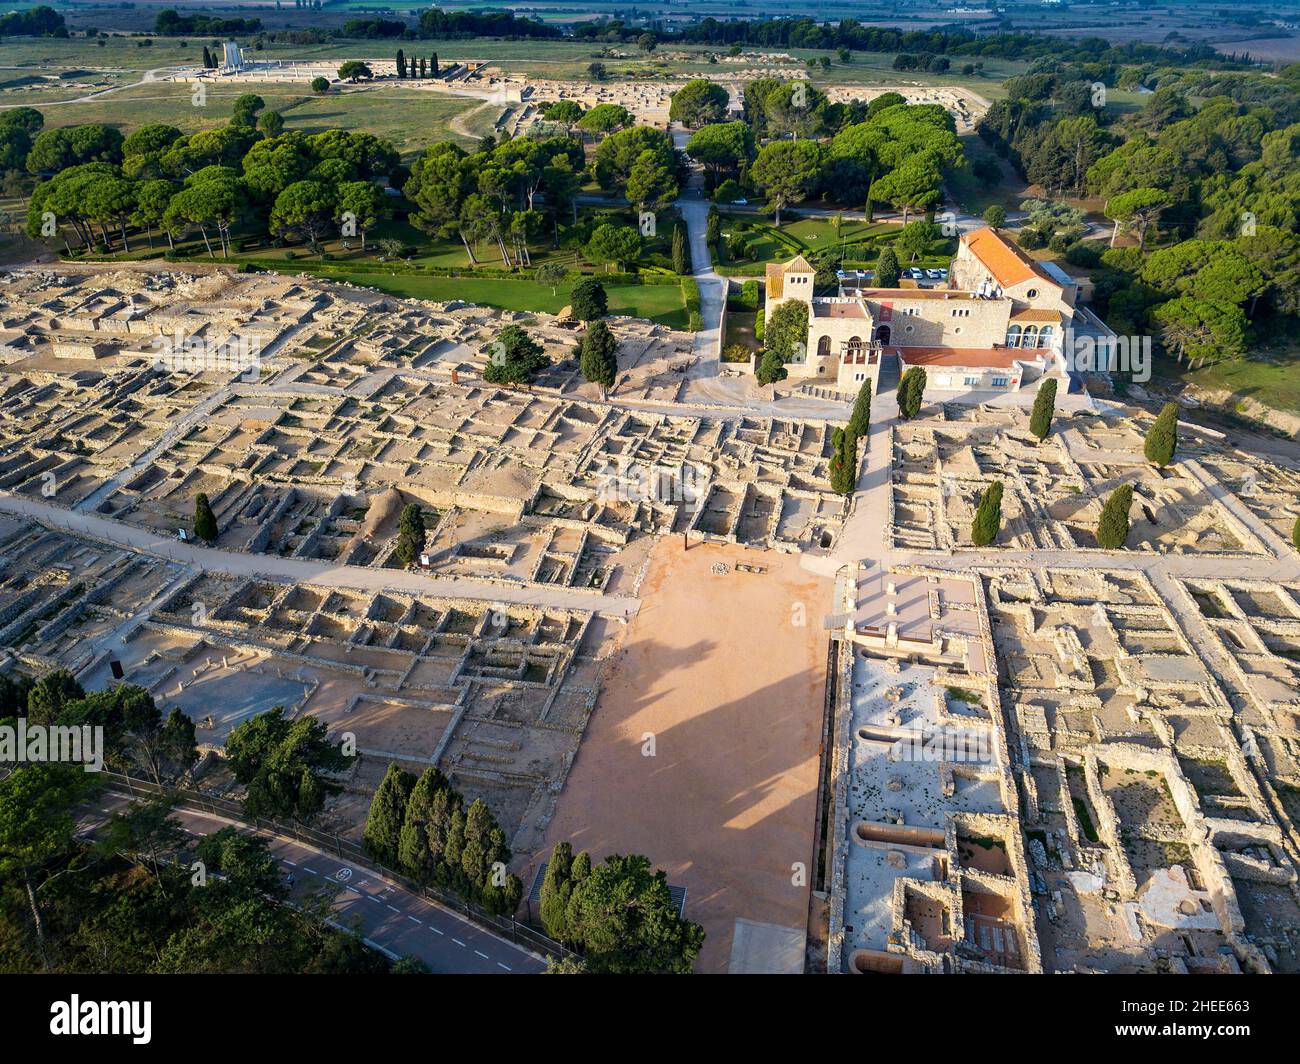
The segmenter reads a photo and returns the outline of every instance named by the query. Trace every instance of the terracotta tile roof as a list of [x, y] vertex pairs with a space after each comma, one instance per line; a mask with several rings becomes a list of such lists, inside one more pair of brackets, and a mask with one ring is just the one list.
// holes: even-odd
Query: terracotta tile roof
[[980, 262], [985, 266], [996, 281], [1005, 288], [1035, 278], [1052, 281], [1044, 276], [1033, 261], [991, 227], [986, 227], [963, 234], [961, 239]]
[[861, 303], [853, 302], [838, 302], [836, 303], [813, 303], [813, 312], [815, 317], [832, 318], [868, 318], [867, 310]]
[[1022, 321], [1041, 321], [1058, 323], [1062, 320], [1063, 316], [1060, 312], [1048, 309], [1025, 308], [1010, 315], [1009, 320], [1013, 322]]
[[1049, 353], [1047, 349], [991, 348], [977, 348], [965, 349], [946, 347], [900, 347], [896, 349], [901, 360], [907, 366], [933, 366], [965, 368], [1012, 369], [1017, 361], [1031, 362]]
[[776, 263], [768, 263], [765, 268], [766, 292], [766, 297], [771, 300], [780, 300], [783, 295], [783, 269], [781, 265]]

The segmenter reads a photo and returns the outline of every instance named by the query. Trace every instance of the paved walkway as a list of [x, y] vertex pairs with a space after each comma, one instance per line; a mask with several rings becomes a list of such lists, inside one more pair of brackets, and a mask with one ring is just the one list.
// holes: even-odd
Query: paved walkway
[[617, 616], [632, 616], [641, 605], [638, 599], [620, 596], [587, 594], [576, 590], [525, 585], [513, 586], [466, 578], [432, 576], [424, 573], [343, 565], [318, 560], [285, 558], [269, 554], [247, 554], [181, 542], [165, 534], [87, 513], [68, 510], [34, 499], [0, 492], [0, 511], [29, 517], [45, 525], [208, 572], [281, 582], [348, 588], [369, 592], [395, 591], [407, 594], [528, 604], [559, 609], [589, 610]]

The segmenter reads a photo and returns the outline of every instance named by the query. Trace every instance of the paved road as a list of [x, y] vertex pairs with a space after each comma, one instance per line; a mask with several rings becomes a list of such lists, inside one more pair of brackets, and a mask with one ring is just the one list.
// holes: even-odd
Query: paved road
[[416, 595], [530, 604], [561, 609], [590, 610], [618, 616], [633, 616], [640, 605], [640, 599], [521, 584], [513, 586], [466, 578], [431, 576], [423, 573], [342, 565], [320, 560], [285, 558], [268, 554], [245, 554], [178, 541], [168, 535], [91, 514], [68, 510], [36, 499], [0, 492], [0, 511], [29, 517], [49, 526], [205, 571], [241, 577], [354, 589], [371, 592], [393, 591]]
[[[491, 933], [451, 911], [385, 881], [375, 872], [290, 840], [238, 824], [224, 818], [179, 807], [172, 813], [187, 834], [196, 840], [230, 825], [267, 839], [270, 853], [280, 862], [285, 872], [294, 878], [294, 897], [302, 899], [324, 887], [337, 888], [332, 914], [341, 926], [351, 927], [355, 921], [367, 943], [394, 958], [410, 955], [422, 959], [435, 973], [534, 974], [545, 970], [544, 959]], [[126, 796], [111, 793], [100, 796], [93, 812], [82, 820], [83, 830], [91, 831], [111, 813], [123, 810], [131, 803]]]

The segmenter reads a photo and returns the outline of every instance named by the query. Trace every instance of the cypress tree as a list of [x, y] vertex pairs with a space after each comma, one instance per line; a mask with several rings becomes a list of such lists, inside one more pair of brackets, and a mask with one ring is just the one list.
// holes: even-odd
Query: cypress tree
[[863, 381], [858, 393], [848, 425], [849, 430], [859, 437], [864, 437], [869, 433], [872, 395], [872, 385], [869, 379]]
[[993, 543], [997, 536], [1001, 525], [1001, 502], [1004, 488], [1000, 481], [994, 481], [983, 492], [971, 525], [971, 539], [973, 544], [980, 547], [987, 546]]
[[837, 429], [832, 437], [836, 450], [830, 464], [832, 490], [839, 494], [846, 495], [851, 494], [856, 484], [857, 472], [857, 435], [850, 429]]
[[896, 253], [890, 245], [882, 249], [878, 259], [874, 279], [874, 286], [880, 288], [896, 288], [900, 278], [900, 267]]
[[421, 509], [417, 504], [408, 504], [402, 510], [399, 519], [399, 533], [393, 554], [404, 567], [412, 565], [417, 559], [425, 544], [426, 530]]
[[1057, 378], [1048, 378], [1040, 386], [1035, 397], [1030, 420], [1030, 432], [1041, 441], [1049, 435], [1054, 412], [1054, 406], [1058, 385]]
[[434, 829], [436, 799], [451, 787], [448, 780], [435, 766], [429, 766], [412, 788], [405, 810], [404, 822], [399, 835], [398, 857], [401, 868], [422, 882], [430, 878], [436, 864], [429, 833]]
[[674, 226], [672, 244], [672, 260], [674, 272], [684, 276], [691, 273], [691, 264], [686, 237], [685, 227], [679, 222]]
[[214, 543], [218, 537], [218, 526], [206, 493], [201, 492], [196, 495], [195, 504], [195, 514], [193, 524], [193, 531], [196, 536], [208, 543]]
[[409, 798], [416, 781], [414, 776], [390, 762], [388, 769], [373, 797], [363, 833], [363, 839], [367, 852], [377, 860], [392, 867], [397, 865], [401, 831]]
[[1147, 461], [1158, 467], [1167, 466], [1173, 459], [1177, 446], [1177, 431], [1178, 409], [1175, 403], [1165, 403], [1160, 413], [1146, 434], [1144, 445], [1144, 453]]
[[440, 70], [438, 56], [436, 52], [433, 52], [431, 58], [431, 72], [434, 77], [438, 76]]
[[449, 818], [446, 839], [442, 855], [441, 875], [444, 883], [462, 893], [468, 893], [467, 885], [461, 863], [465, 841], [465, 814], [462, 808], [455, 808]]
[[581, 342], [580, 359], [580, 368], [585, 380], [599, 385], [602, 390], [602, 397], [606, 396], [609, 388], [613, 385], [617, 371], [617, 361], [616, 357], [617, 341], [607, 324], [601, 320], [596, 320], [588, 327]]
[[405, 79], [407, 75], [406, 63], [404, 53], [402, 49], [398, 49], [396, 53], [396, 70], [398, 79]]
[[1300, 551], [1300, 516], [1298, 516], [1292, 530], [1292, 537], [1293, 545]]
[[1118, 549], [1125, 546], [1130, 527], [1130, 512], [1133, 495], [1133, 485], [1125, 483], [1117, 486], [1104, 503], [1097, 528], [1096, 536], [1099, 546], [1109, 549]]
[[923, 367], [910, 367], [904, 374], [897, 389], [897, 400], [901, 417], [906, 420], [914, 419], [922, 408], [924, 391], [927, 383], [927, 374]]
[[557, 941], [564, 942], [570, 938], [570, 931], [567, 920], [567, 909], [572, 890], [570, 871], [573, 860], [572, 847], [566, 840], [556, 843], [550, 856], [540, 892], [539, 907], [540, 918], [547, 933]]

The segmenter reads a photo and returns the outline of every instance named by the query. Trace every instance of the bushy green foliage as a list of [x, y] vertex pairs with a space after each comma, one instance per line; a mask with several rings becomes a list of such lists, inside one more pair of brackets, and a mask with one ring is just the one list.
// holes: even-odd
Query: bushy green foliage
[[846, 429], [837, 428], [833, 434], [832, 441], [835, 452], [831, 459], [829, 466], [832, 490], [839, 494], [847, 495], [852, 493], [856, 485], [858, 464], [857, 459], [858, 436], [850, 428]]
[[421, 508], [418, 504], [412, 503], [406, 505], [401, 512], [399, 519], [399, 534], [394, 550], [394, 555], [401, 564], [408, 567], [415, 563], [423, 549], [427, 533]]
[[923, 367], [915, 366], [908, 369], [902, 376], [897, 391], [897, 400], [901, 417], [905, 420], [911, 420], [918, 415], [923, 404], [924, 392], [927, 381], [927, 374]]
[[886, 245], [880, 252], [875, 270], [874, 285], [881, 288], [893, 288], [898, 286], [901, 270], [897, 255], [892, 246]]
[[495, 340], [483, 350], [489, 360], [483, 371], [483, 380], [494, 384], [517, 385], [530, 383], [535, 373], [551, 364], [541, 344], [534, 340], [521, 326], [510, 324], [501, 329]]
[[392, 763], [374, 796], [364, 832], [366, 848], [378, 861], [421, 882], [456, 892], [499, 916], [513, 912], [522, 898], [522, 882], [505, 869], [511, 857], [503, 831], [481, 798], [466, 807], [462, 796], [436, 767], [431, 766], [417, 779]]
[[588, 322], [605, 316], [608, 312], [608, 300], [606, 292], [602, 284], [594, 278], [584, 278], [573, 286], [570, 296], [570, 307], [573, 317], [580, 321]]
[[568, 842], [561, 842], [552, 850], [542, 888], [540, 903], [542, 923], [548, 934], [582, 952], [581, 971], [618, 974], [687, 974], [702, 947], [705, 933], [699, 925], [681, 918], [672, 902], [663, 871], [653, 871], [647, 858], [637, 855], [611, 855], [601, 865], [593, 865], [585, 851], [574, 856]]
[[356, 756], [343, 753], [343, 740], [333, 744], [327, 740], [328, 729], [322, 721], [310, 715], [286, 720], [284, 708], [277, 706], [236, 726], [226, 739], [226, 756], [236, 780], [245, 786], [244, 810], [251, 817], [275, 817], [308, 822], [319, 812], [328, 796], [339, 792], [341, 787], [321, 774], [341, 772], [352, 764]]

